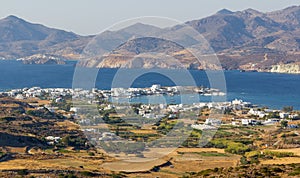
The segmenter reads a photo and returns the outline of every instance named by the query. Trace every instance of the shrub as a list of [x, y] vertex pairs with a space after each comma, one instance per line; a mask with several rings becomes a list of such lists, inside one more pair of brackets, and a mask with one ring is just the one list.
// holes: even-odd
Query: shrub
[[241, 164], [244, 165], [249, 164], [249, 163], [246, 158], [245, 156], [242, 156], [240, 159]]
[[294, 171], [288, 174], [290, 176], [295, 176], [300, 175], [300, 168], [297, 168], [293, 170]]
[[92, 177], [97, 176], [93, 173], [88, 171], [85, 171], [81, 172], [81, 175], [85, 177]]
[[227, 152], [234, 154], [243, 154], [248, 151], [250, 151], [250, 148], [247, 146], [241, 143], [237, 143], [233, 142], [234, 143], [229, 143], [226, 149], [224, 150]]
[[95, 156], [95, 153], [93, 152], [89, 152], [88, 155], [91, 156]]
[[284, 157], [293, 157], [294, 155], [294, 153], [290, 152], [279, 152], [266, 150], [264, 153], [265, 155], [270, 156], [274, 156], [279, 158]]
[[27, 169], [23, 169], [18, 171], [17, 170], [17, 174], [23, 176], [28, 175], [28, 170]]

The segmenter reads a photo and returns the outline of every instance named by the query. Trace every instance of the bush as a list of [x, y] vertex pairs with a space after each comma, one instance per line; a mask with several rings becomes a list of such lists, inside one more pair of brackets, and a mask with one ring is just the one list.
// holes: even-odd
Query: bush
[[206, 170], [201, 171], [197, 174], [200, 175], [205, 176], [209, 176], [213, 171], [214, 170], [208, 169]]
[[294, 172], [289, 173], [289, 176], [295, 176], [300, 175], [300, 168], [297, 168], [292, 171]]
[[76, 178], [78, 177], [72, 174], [68, 174], [70, 175], [65, 176], [65, 178]]
[[227, 152], [234, 154], [244, 154], [246, 152], [250, 151], [250, 148], [247, 146], [241, 143], [237, 143], [233, 142], [234, 143], [229, 143], [226, 149], [224, 150]]
[[94, 173], [86, 171], [82, 171], [84, 172], [81, 172], [81, 175], [85, 177], [92, 177], [96, 176]]
[[249, 164], [249, 163], [245, 156], [242, 156], [240, 159], [241, 164], [244, 165]]
[[95, 153], [93, 152], [89, 152], [88, 155], [91, 156], [95, 156]]
[[283, 170], [277, 167], [275, 167], [271, 169], [273, 170], [271, 171], [276, 172], [283, 172]]
[[27, 169], [23, 169], [18, 171], [17, 170], [17, 174], [23, 176], [28, 175], [28, 170]]
[[291, 157], [295, 156], [294, 153], [290, 152], [278, 152], [266, 150], [264, 153], [265, 155], [279, 157], [277, 158], [286, 157]]
[[261, 153], [258, 151], [249, 151], [251, 152], [246, 152], [245, 155], [247, 158], [256, 157], [261, 157]]

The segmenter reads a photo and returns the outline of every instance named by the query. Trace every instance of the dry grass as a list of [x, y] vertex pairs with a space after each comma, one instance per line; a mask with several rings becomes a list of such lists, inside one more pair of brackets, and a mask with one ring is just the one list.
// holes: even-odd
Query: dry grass
[[73, 122], [66, 120], [62, 122], [57, 122], [57, 125], [61, 127], [65, 127], [69, 129], [67, 130], [76, 130], [80, 129], [80, 126], [76, 124]]
[[115, 113], [111, 113], [110, 112], [109, 117], [114, 117], [119, 118], [126, 117], [126, 114], [119, 114]]
[[179, 148], [175, 150], [178, 152], [212, 152], [225, 153], [225, 150], [224, 149], [212, 148]]
[[11, 103], [13, 104], [1, 104], [1, 107], [4, 108], [10, 108], [19, 107], [19, 105], [17, 104]]
[[9, 152], [14, 153], [26, 153], [26, 147], [7, 147], [5, 148], [9, 150]]
[[69, 158], [51, 159], [42, 160], [26, 159], [17, 159], [11, 160], [4, 162], [0, 162], [0, 170], [15, 169], [51, 169], [56, 170], [54, 169], [61, 170], [81, 170], [80, 166], [81, 166], [86, 170], [91, 170], [89, 171], [103, 169], [99, 166], [102, 164], [102, 161], [93, 160], [79, 159], [71, 157], [67, 157]]
[[130, 130], [130, 132], [132, 132], [136, 134], [157, 134], [157, 131], [155, 130]]
[[167, 160], [163, 159], [151, 160], [144, 159], [140, 160], [136, 160], [135, 162], [121, 161], [117, 161], [108, 163], [104, 163], [103, 166], [106, 170], [107, 169], [114, 171], [133, 172], [143, 172], [151, 170], [153, 167], [161, 165], [167, 162]]
[[284, 158], [278, 158], [270, 160], [265, 160], [261, 161], [261, 164], [285, 164], [300, 163], [300, 157], [286, 157]]

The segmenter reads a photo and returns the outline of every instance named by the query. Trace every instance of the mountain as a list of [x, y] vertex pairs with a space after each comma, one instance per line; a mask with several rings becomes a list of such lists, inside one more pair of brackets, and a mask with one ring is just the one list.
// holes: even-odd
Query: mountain
[[[88, 54], [90, 53], [94, 53], [95, 49], [101, 49], [105, 51], [111, 51], [113, 50], [121, 44], [125, 43], [127, 41], [132, 38], [137, 38], [145, 36], [151, 36], [151, 34], [155, 34], [160, 32], [163, 29], [150, 25], [148, 25], [140, 23], [137, 23], [116, 31], [106, 31], [95, 37], [89, 44], [90, 45], [94, 47], [91, 49], [87, 48], [84, 52]], [[88, 51], [91, 50], [93, 51]]]
[[5, 58], [16, 58], [28, 56], [40, 53], [50, 53], [64, 56], [67, 58], [71, 56], [78, 56], [81, 52], [90, 37], [83, 37], [71, 32], [64, 31], [46, 27], [42, 25], [30, 23], [26, 21], [15, 16], [9, 16], [5, 18], [0, 20], [0, 57]]
[[[248, 9], [241, 11], [233, 12], [224, 8], [211, 16], [202, 19], [189, 21], [184, 24], [179, 24], [170, 28], [149, 30], [149, 26], [144, 26], [141, 24], [136, 24], [137, 28], [133, 26], [117, 31], [104, 33], [96, 37], [104, 41], [103, 39], [113, 39], [113, 43], [104, 43], [111, 48], [104, 48], [109, 51], [114, 50], [120, 44], [131, 39], [136, 38], [143, 34], [151, 36], [159, 36], [163, 37], [173, 35], [172, 40], [179, 44], [183, 44], [188, 48], [198, 43], [197, 39], [192, 36], [185, 35], [186, 29], [186, 25], [190, 26], [202, 35], [208, 42], [208, 43], [218, 56], [224, 69], [237, 69], [252, 70], [267, 71], [271, 69], [273, 65], [277, 65], [281, 63], [298, 63], [300, 51], [300, 6], [295, 6], [273, 12], [265, 13], [252, 9]], [[125, 57], [127, 52], [138, 47], [136, 43], [129, 43], [122, 48]], [[114, 57], [112, 64], [113, 67], [120, 66]], [[208, 46], [201, 46], [201, 49], [207, 50]], [[106, 58], [106, 63], [105, 67], [109, 67], [108, 63]], [[86, 62], [94, 65], [97, 62]], [[126, 29], [131, 29], [129, 34]], [[196, 66], [197, 69], [204, 67]], [[187, 60], [186, 55], [183, 59]], [[102, 65], [98, 65], [100, 68]]]
[[196, 68], [200, 66], [196, 58], [188, 51], [182, 46], [172, 41], [167, 40], [159, 38], [151, 37], [142, 37], [140, 38], [135, 38], [127, 41], [119, 46], [110, 53], [106, 55], [102, 56], [98, 58], [97, 57], [83, 62], [82, 65], [91, 67], [104, 68], [162, 68], [176, 69], [191, 68]]
[[[234, 12], [227, 9], [222, 9], [215, 14], [205, 18], [190, 21], [167, 28], [160, 28], [153, 26], [140, 23], [134, 24], [122, 29], [111, 31], [107, 31], [97, 36], [83, 36], [77, 35], [71, 32], [49, 28], [42, 25], [34, 24], [25, 21], [17, 17], [11, 16], [4, 19], [0, 20], [0, 57], [7, 58], [25, 57], [37, 54], [49, 54], [59, 56], [69, 59], [77, 59], [84, 50], [84, 54], [90, 57], [88, 61], [81, 62], [86, 66], [109, 67], [120, 67], [124, 61], [129, 60], [128, 56], [141, 56], [141, 53], [133, 55], [132, 52], [141, 49], [141, 45], [146, 45], [143, 47], [151, 47], [151, 52], [161, 54], [161, 47], [174, 44], [166, 41], [171, 41], [180, 46], [187, 48], [195, 48], [195, 45], [200, 49], [201, 55], [206, 56], [205, 52], [215, 51], [224, 69], [237, 69], [267, 71], [272, 69], [272, 67], [281, 64], [296, 64], [300, 63], [300, 6], [293, 6], [277, 11], [264, 13], [253, 9], [249, 9]], [[174, 53], [169, 55], [181, 61], [192, 61], [193, 56], [186, 50], [175, 50]], [[189, 36], [185, 34], [188, 31], [187, 26], [191, 27], [199, 33], [200, 35]], [[202, 35], [207, 41], [202, 44], [202, 46], [198, 46], [200, 36]], [[196, 69], [204, 69], [203, 65], [195, 65], [191, 63]], [[96, 57], [99, 52], [106, 55], [102, 58]], [[105, 64], [100, 64], [105, 57]], [[157, 47], [151, 45], [146, 43], [154, 43]], [[154, 38], [161, 38], [166, 40], [159, 40]], [[210, 60], [205, 60], [206, 65]], [[107, 62], [110, 58], [113, 62]], [[146, 49], [145, 53], [150, 54]]]
[[266, 17], [267, 16], [275, 21], [279, 23], [284, 24], [285, 28], [290, 30], [294, 30], [300, 27], [300, 7], [298, 6], [290, 6], [292, 7], [285, 8], [285, 9], [272, 12], [266, 13]]

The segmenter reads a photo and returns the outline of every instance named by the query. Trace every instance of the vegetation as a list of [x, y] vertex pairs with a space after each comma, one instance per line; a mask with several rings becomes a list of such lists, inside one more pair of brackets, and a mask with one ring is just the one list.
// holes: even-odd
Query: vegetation
[[85, 138], [81, 137], [66, 135], [68, 136], [63, 137], [60, 142], [65, 146], [70, 146], [78, 148], [82, 148], [86, 147], [87, 140]]
[[[211, 152], [188, 152], [191, 154], [196, 154], [206, 157], [206, 156], [209, 157], [228, 157], [229, 155], [225, 153]], [[185, 152], [178, 152], [178, 154], [185, 154]]]
[[[290, 151], [276, 151], [276, 148], [295, 147], [295, 143], [299, 145], [300, 137], [296, 130], [286, 127], [289, 121], [273, 126], [258, 125], [254, 126], [245, 126], [223, 125], [216, 131], [187, 130], [187, 128], [191, 123], [176, 119], [179, 115], [186, 117], [198, 117], [197, 123], [201, 124], [207, 118], [206, 114], [211, 111], [207, 108], [202, 110], [200, 114], [196, 116], [189, 112], [185, 113], [178, 113], [172, 117], [166, 116], [159, 119], [149, 118], [149, 119], [134, 115], [128, 110], [126, 118], [117, 114], [114, 109], [110, 110], [103, 110], [105, 105], [100, 105], [100, 115], [94, 118], [92, 114], [80, 115], [91, 120], [92, 126], [101, 132], [107, 132], [107, 129], [99, 128], [97, 124], [105, 122], [108, 126], [110, 131], [129, 141], [120, 143], [117, 138], [107, 141], [100, 141], [96, 134], [93, 142], [109, 153], [114, 153], [120, 156], [126, 155], [142, 158], [148, 156], [148, 151], [152, 150], [181, 145], [174, 154], [165, 157], [171, 160], [168, 165], [156, 166], [157, 170], [150, 170], [149, 175], [154, 171], [159, 175], [173, 175], [185, 177], [220, 177], [220, 175], [228, 177], [279, 177], [283, 175], [299, 176], [299, 165], [279, 165], [277, 158], [290, 157], [287, 161], [299, 158], [294, 150]], [[26, 164], [38, 159], [41, 165], [48, 164], [54, 167], [60, 166], [55, 160], [60, 160], [72, 170], [53, 177], [97, 177], [99, 172], [93, 171], [99, 168], [95, 166], [95, 161], [104, 162], [113, 160], [96, 148], [90, 145], [82, 132], [78, 130], [77, 125], [72, 123], [75, 120], [65, 118], [61, 114], [53, 113], [46, 109], [23, 108], [24, 113], [18, 115], [15, 111], [13, 116], [1, 115], [0, 122], [5, 123], [0, 125], [1, 129], [6, 135], [0, 133], [0, 137], [8, 137], [6, 145], [14, 145], [10, 149], [17, 145], [16, 151], [29, 145], [37, 154], [28, 154], [24, 160]], [[58, 136], [62, 138], [53, 145], [47, 145], [46, 136]], [[229, 118], [235, 117], [235, 110], [228, 110], [224, 117], [229, 124]], [[28, 170], [15, 171], [15, 176], [31, 176]], [[123, 177], [128, 175], [116, 172], [106, 174], [112, 177]], [[182, 135], [189, 134], [186, 140], [182, 143], [176, 135]], [[0, 147], [0, 157], [10, 151]], [[141, 104], [135, 104], [132, 112], [137, 113]], [[202, 149], [198, 146], [207, 140], [211, 140]], [[24, 156], [24, 153], [19, 154], [14, 150], [16, 157]], [[36, 138], [40, 138], [34, 144], [28, 145]], [[59, 104], [68, 104], [69, 100]], [[184, 169], [190, 169], [196, 169], [190, 172]], [[171, 137], [163, 139], [166, 134]], [[208, 164], [216, 164], [216, 168]], [[277, 112], [273, 115], [279, 117]], [[252, 116], [247, 115], [250, 119]]]
[[282, 110], [285, 112], [292, 112], [293, 110], [293, 106], [284, 106]]
[[28, 170], [26, 169], [22, 169], [18, 171], [17, 170], [17, 174], [23, 176], [28, 175]]
[[228, 140], [219, 139], [217, 140], [212, 140], [209, 145], [210, 146], [217, 148], [225, 148], [225, 151], [229, 153], [235, 154], [239, 154], [242, 155], [246, 152], [250, 151], [251, 149], [246, 145], [242, 143], [239, 143]]
[[281, 127], [286, 128], [288, 125], [288, 121], [284, 120], [282, 121], [281, 122]]
[[294, 153], [290, 152], [279, 152], [275, 151], [265, 150], [264, 153], [265, 155], [279, 157], [277, 158], [286, 157], [291, 157], [295, 156]]
[[236, 143], [232, 142], [234, 143], [228, 143], [227, 145], [227, 149], [226, 147], [225, 151], [233, 154], [244, 154], [246, 152], [250, 151], [250, 148], [247, 146], [241, 143]]
[[145, 150], [145, 143], [141, 142], [131, 142], [133, 143], [128, 142], [122, 143], [124, 142], [101, 142], [100, 145], [102, 148], [108, 152], [121, 153], [134, 154], [138, 154]]

